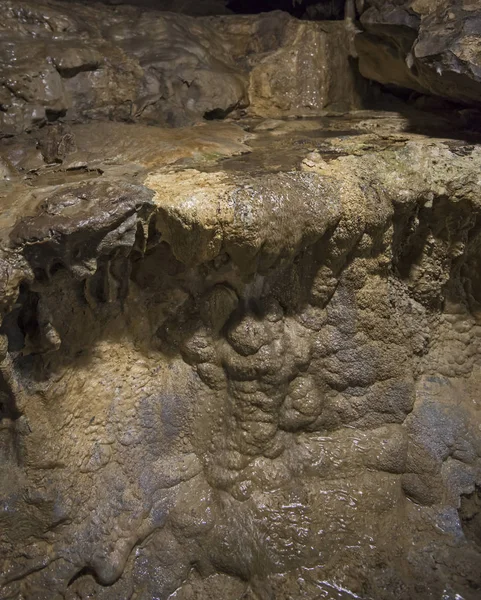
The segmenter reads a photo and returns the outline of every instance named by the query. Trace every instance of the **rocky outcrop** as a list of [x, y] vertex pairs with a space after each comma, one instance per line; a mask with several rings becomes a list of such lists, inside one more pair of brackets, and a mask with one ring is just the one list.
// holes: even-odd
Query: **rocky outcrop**
[[238, 16], [197, 18], [124, 6], [110, 7], [97, 4], [83, 5], [75, 3], [50, 2], [46, 4], [2, 0], [0, 23], [3, 56], [0, 73], [0, 130], [3, 135], [12, 135], [59, 119], [70, 122], [91, 119], [105, 119], [174, 125], [187, 125], [206, 118], [221, 118], [235, 110], [248, 109], [250, 114], [265, 114], [268, 107], [274, 106], [276, 116], [314, 116], [327, 108], [345, 110], [358, 106], [361, 100], [356, 72], [349, 64], [352, 36], [342, 22], [328, 24], [300, 22], [285, 13], [277, 12], [254, 17]]
[[250, 121], [250, 134], [234, 124], [210, 123], [178, 131], [118, 123], [49, 126], [34, 135], [2, 140], [2, 154], [10, 173], [2, 185], [1, 250], [0, 465], [0, 598], [194, 599], [361, 598], [385, 599], [476, 598], [481, 584], [476, 500], [481, 482], [479, 325], [480, 169], [480, 148], [449, 138], [434, 140], [403, 131], [410, 124], [399, 116], [364, 113], [343, 119]]
[[[402, 105], [402, 113], [365, 111], [325, 115], [325, 109], [355, 106], [364, 88], [351, 69], [353, 24], [299, 22], [286, 15], [194, 17], [104, 5], [2, 1], [2, 37], [0, 171], [0, 600], [319, 600], [478, 600], [481, 584], [480, 511], [481, 483], [480, 323], [481, 289], [481, 144], [460, 110], [434, 116]], [[410, 29], [406, 24], [397, 40], [407, 53]]]
[[356, 45], [360, 59], [360, 70], [364, 76], [384, 84], [392, 84], [424, 93], [433, 94], [464, 103], [481, 105], [481, 11], [478, 2], [470, 0], [437, 0], [433, 1], [411, 0], [400, 2], [385, 2], [381, 0], [371, 0], [361, 18], [361, 23], [365, 32], [356, 37]]

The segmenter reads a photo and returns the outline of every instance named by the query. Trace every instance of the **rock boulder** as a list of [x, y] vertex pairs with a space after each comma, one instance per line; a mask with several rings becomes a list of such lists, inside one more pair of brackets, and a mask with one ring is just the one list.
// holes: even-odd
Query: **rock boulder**
[[481, 104], [481, 5], [475, 0], [427, 0], [387, 1], [373, 0], [360, 17], [364, 32], [356, 37], [356, 45], [360, 59], [360, 70], [364, 76], [384, 84], [392, 84], [424, 93], [433, 94], [466, 104]]

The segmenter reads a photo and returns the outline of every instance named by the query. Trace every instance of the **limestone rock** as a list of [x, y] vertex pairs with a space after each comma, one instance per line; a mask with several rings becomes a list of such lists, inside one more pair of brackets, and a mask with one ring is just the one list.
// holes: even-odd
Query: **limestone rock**
[[361, 23], [365, 32], [356, 37], [356, 47], [359, 54], [361, 74], [384, 84], [392, 84], [424, 93], [433, 94], [464, 103], [479, 105], [481, 101], [481, 43], [479, 34], [481, 27], [481, 10], [477, 2], [470, 0], [436, 0], [428, 3], [418, 0], [408, 0], [401, 2], [385, 2], [373, 0], [362, 15]]
[[[360, 91], [363, 85], [357, 74], [355, 65], [349, 61], [349, 57], [354, 55], [352, 34], [343, 22], [325, 22], [321, 23], [303, 22], [299, 23], [289, 19], [283, 32], [285, 40], [277, 51], [268, 54], [255, 64], [250, 75], [251, 82], [249, 90], [252, 112], [257, 115], [273, 117], [280, 116], [313, 116], [326, 109], [342, 111], [361, 106], [363, 101]], [[356, 90], [356, 82], [360, 88]]]
[[[406, 130], [410, 123], [398, 115], [361, 112], [341, 118], [253, 122], [250, 136], [234, 124], [210, 123], [173, 132], [154, 126], [113, 123], [76, 124], [0, 141], [0, 148], [13, 176], [1, 182], [0, 261], [0, 598], [193, 599], [287, 598], [309, 600], [353, 597], [389, 600], [447, 597], [476, 600], [481, 579], [478, 527], [481, 478], [481, 407], [479, 402], [481, 150], [438, 129], [438, 140]], [[45, 156], [59, 158], [28, 169], [40, 138]], [[62, 153], [56, 152], [65, 134], [73, 143]]]
[[[194, 17], [112, 4], [0, 0], [1, 13], [0, 152], [0, 599], [128, 600], [304, 600], [360, 598], [374, 600], [478, 599], [481, 582], [480, 514], [481, 480], [480, 324], [481, 306], [481, 146], [464, 110], [436, 116], [404, 106], [401, 113], [362, 110], [327, 116], [324, 109], [350, 109], [365, 98], [352, 66], [352, 24], [297, 21], [280, 12], [263, 15]], [[445, 18], [439, 3], [398, 1], [393, 7], [371, 0], [363, 17], [371, 32], [360, 35], [362, 53], [395, 35], [398, 45], [385, 78], [433, 92], [438, 88], [437, 59], [457, 69], [454, 47], [464, 68], [462, 94], [474, 79], [476, 55], [463, 45], [477, 12], [467, 0], [452, 13], [465, 29], [440, 30], [432, 25]], [[414, 46], [417, 52], [406, 76], [397, 64]], [[239, 120], [218, 121], [230, 113]]]
[[301, 22], [284, 13], [276, 12], [255, 16], [230, 16], [194, 17], [167, 12], [147, 11], [131, 6], [107, 6], [96, 3], [86, 5], [51, 1], [47, 3], [10, 0], [2, 0], [0, 23], [2, 54], [0, 74], [0, 131], [2, 135], [16, 134], [53, 121], [82, 121], [93, 119], [151, 123], [173, 126], [189, 125], [204, 118], [222, 118], [237, 109], [245, 109], [251, 104], [251, 113], [264, 114], [272, 104], [277, 115], [316, 115], [326, 108], [348, 109], [360, 105], [356, 76], [349, 64], [353, 36], [341, 22], [328, 24]]

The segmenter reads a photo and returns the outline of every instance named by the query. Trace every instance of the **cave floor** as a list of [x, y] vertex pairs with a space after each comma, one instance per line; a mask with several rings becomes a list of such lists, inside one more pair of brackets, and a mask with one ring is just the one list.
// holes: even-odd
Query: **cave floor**
[[38, 131], [0, 140], [0, 165], [3, 170], [0, 191], [3, 207], [0, 217], [0, 236], [13, 226], [18, 217], [27, 215], [36, 204], [31, 192], [98, 178], [121, 180], [141, 183], [149, 173], [161, 173], [191, 169], [207, 172], [252, 175], [300, 170], [303, 163], [314, 156], [328, 162], [342, 156], [358, 155], [389, 149], [400, 149], [408, 142], [427, 143], [441, 143], [461, 155], [481, 141], [481, 134], [466, 124], [452, 121], [451, 115], [441, 113], [436, 116], [413, 110], [407, 114], [391, 111], [360, 110], [347, 113], [329, 113], [322, 117], [287, 119], [246, 118], [241, 120], [208, 121], [192, 127], [167, 129], [156, 126], [111, 122], [48, 126]]
[[[481, 132], [459, 127], [450, 120], [450, 115], [427, 115], [421, 112], [414, 112], [405, 117], [402, 113], [364, 110], [312, 118], [280, 119], [247, 118], [242, 120], [208, 121], [192, 127], [172, 129], [154, 126], [112, 122], [48, 126], [38, 131], [0, 140], [0, 157], [12, 168], [1, 184], [4, 192], [10, 183], [19, 182], [13, 173], [18, 170], [24, 183], [31, 186], [55, 185], [108, 175], [133, 179], [140, 179], [146, 172], [190, 168], [213, 171], [220, 170], [243, 172], [274, 172], [296, 170], [309, 153], [316, 152], [327, 162], [340, 156], [361, 155], [367, 152], [399, 147], [407, 142], [432, 140], [446, 143], [451, 147], [461, 148], [481, 142]], [[63, 156], [59, 150], [67, 137], [75, 141]]]

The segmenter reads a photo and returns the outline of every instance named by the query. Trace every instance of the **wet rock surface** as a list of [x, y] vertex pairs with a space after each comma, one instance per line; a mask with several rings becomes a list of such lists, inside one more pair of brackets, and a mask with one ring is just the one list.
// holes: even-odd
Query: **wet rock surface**
[[[172, 126], [189, 125], [206, 118], [220, 118], [236, 110], [258, 115], [297, 116], [311, 116], [326, 108], [345, 110], [361, 106], [360, 79], [347, 60], [353, 50], [353, 36], [341, 22], [302, 22], [280, 11], [256, 16], [230, 16], [194, 17], [165, 12], [144, 11], [134, 6], [68, 3], [51, 1], [47, 3], [2, 0], [0, 23], [1, 55], [0, 82], [0, 129], [3, 134], [17, 134], [59, 119], [76, 122], [91, 119], [105, 119]], [[322, 61], [325, 69], [317, 68]]]
[[2, 183], [2, 323], [1, 513], [2, 598], [341, 598], [477, 598], [481, 581], [478, 521], [481, 468], [479, 385], [479, 175], [481, 153], [472, 133], [449, 130], [449, 119], [437, 122], [438, 140], [412, 131], [424, 116], [361, 112], [301, 121], [251, 119], [242, 123], [210, 123], [178, 131], [117, 123], [55, 125], [2, 142], [2, 155], [11, 175]]
[[[481, 589], [480, 510], [481, 468], [480, 346], [481, 140], [462, 109], [432, 114], [401, 105], [401, 110], [326, 112], [326, 98], [349, 98], [352, 27], [336, 23], [301, 23], [284, 14], [199, 18], [91, 4], [3, 2], [3, 35], [12, 60], [4, 67], [3, 136], [0, 140], [0, 592], [1, 600], [168, 600], [351, 600], [478, 600]], [[161, 83], [171, 89], [135, 114], [122, 111]], [[232, 110], [230, 120], [201, 120], [205, 112]], [[330, 50], [345, 37], [349, 42], [335, 58]], [[179, 87], [179, 77], [191, 68], [190, 85]], [[347, 71], [334, 81], [337, 58]], [[323, 60], [329, 76], [316, 73]], [[30, 117], [38, 103], [40, 120]], [[192, 123], [179, 129], [159, 126]]]

